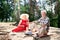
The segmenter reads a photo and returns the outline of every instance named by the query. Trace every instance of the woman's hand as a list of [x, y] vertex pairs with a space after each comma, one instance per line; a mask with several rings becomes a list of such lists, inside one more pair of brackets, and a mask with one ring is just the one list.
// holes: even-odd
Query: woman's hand
[[28, 27], [25, 28], [28, 30]]

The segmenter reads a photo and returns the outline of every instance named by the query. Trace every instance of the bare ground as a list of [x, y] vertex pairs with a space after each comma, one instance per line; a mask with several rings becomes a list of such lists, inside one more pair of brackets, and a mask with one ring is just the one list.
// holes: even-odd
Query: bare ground
[[[49, 36], [41, 38], [35, 39], [38, 40], [60, 40], [60, 28], [50, 27], [48, 35], [49, 35]], [[10, 36], [6, 37], [12, 40], [35, 40], [33, 37], [29, 36], [23, 37], [25, 36], [23, 32], [19, 32], [21, 33], [14, 33], [14, 35], [10, 35], [12, 34], [10, 33], [7, 34]], [[0, 21], [0, 30], [4, 30], [4, 31], [9, 32], [14, 28], [17, 26], [10, 25], [16, 23], [14, 22], [8, 22], [6, 23], [2, 22], [2, 24]], [[3, 38], [1, 33], [0, 38], [1, 36], [0, 40], [4, 39], [2, 40], [5, 40], [4, 37]], [[6, 38], [6, 40], [7, 40], [7, 39]], [[1, 39], [1, 38], [2, 38], [2, 39]]]

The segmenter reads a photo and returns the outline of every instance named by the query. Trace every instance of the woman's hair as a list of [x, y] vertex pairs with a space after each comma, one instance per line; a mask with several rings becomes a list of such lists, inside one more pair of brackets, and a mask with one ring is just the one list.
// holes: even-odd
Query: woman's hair
[[26, 16], [28, 20], [29, 16], [28, 14], [21, 14], [20, 17], [22, 20], [23, 18], [21, 17]]

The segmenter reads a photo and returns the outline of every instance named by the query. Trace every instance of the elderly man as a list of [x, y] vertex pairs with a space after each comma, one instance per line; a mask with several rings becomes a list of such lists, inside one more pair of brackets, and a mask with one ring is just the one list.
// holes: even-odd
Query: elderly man
[[38, 33], [39, 37], [43, 37], [43, 36], [47, 35], [49, 29], [50, 23], [49, 19], [46, 15], [46, 11], [44, 10], [42, 10], [41, 13], [41, 18], [36, 22], [39, 22], [41, 26], [42, 27], [38, 30], [39, 32]]

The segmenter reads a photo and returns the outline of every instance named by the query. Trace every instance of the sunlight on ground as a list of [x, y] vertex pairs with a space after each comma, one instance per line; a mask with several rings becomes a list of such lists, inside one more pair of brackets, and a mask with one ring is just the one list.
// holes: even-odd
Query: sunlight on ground
[[[50, 27], [50, 29], [48, 35], [50, 35], [49, 37], [39, 38], [39, 40], [60, 40], [60, 29], [57, 28], [54, 28], [54, 27]], [[9, 38], [13, 40], [34, 40], [34, 38], [30, 36], [23, 37], [25, 36], [24, 33], [15, 33], [15, 35], [10, 35], [11, 33], [9, 33]], [[4, 22], [1, 23], [0, 21], [0, 28], [5, 28], [4, 30], [7, 32], [11, 31], [12, 29], [15, 28], [16, 26], [14, 26], [10, 24], [14, 24], [15, 22], [7, 22], [7, 23], [4, 23]], [[2, 37], [0, 34], [0, 37]], [[2, 29], [1, 30], [2, 30]], [[4, 37], [3, 37], [4, 38]], [[1, 39], [1, 38], [0, 39]]]

